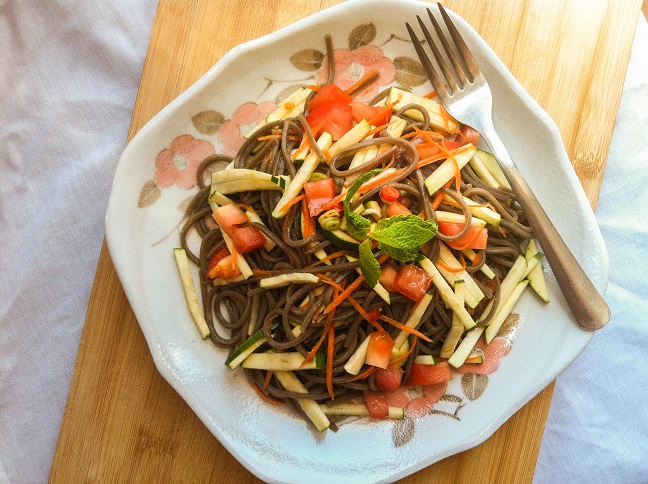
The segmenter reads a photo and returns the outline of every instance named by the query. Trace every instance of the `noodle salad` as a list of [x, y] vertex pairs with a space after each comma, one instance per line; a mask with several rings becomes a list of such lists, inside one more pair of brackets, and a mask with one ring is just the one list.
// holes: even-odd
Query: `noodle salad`
[[[475, 346], [482, 337], [488, 343], [495, 337], [527, 286], [549, 301], [533, 233], [493, 155], [478, 149], [479, 133], [453, 119], [434, 98], [391, 87], [366, 104], [354, 100], [354, 94], [376, 80], [372, 72], [345, 92], [332, 82], [298, 88], [248, 136], [236, 156], [214, 155], [204, 160], [198, 171], [199, 191], [187, 209], [187, 221], [180, 233], [181, 247], [174, 250], [189, 309], [202, 337], [230, 351], [225, 363], [233, 370], [240, 367], [260, 397], [274, 404], [294, 404], [319, 431], [335, 427], [335, 420], [349, 415], [402, 419], [404, 409], [390, 405], [386, 395], [401, 387], [432, 385], [452, 380], [452, 369], [483, 362]], [[198, 266], [200, 291], [196, 291], [189, 264]], [[199, 248], [187, 240], [191, 232], [199, 235]], [[212, 172], [211, 165], [227, 161], [227, 168]]]

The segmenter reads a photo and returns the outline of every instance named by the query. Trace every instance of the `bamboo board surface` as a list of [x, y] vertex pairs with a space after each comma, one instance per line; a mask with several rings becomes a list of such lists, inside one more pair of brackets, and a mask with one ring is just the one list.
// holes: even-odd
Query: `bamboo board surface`
[[[104, 244], [101, 252], [60, 435], [50, 475], [50, 482], [257, 482], [256, 478], [231, 456], [158, 373]], [[642, 0], [555, 0], [549, 3], [538, 0], [447, 0], [444, 4], [462, 16], [480, 33], [521, 83], [557, 123], [569, 155], [593, 208], [596, 206], [637, 20], [642, 4]], [[339, 1], [335, 0], [230, 0], [219, 2], [207, 0], [160, 0], [132, 119], [129, 139], [153, 116], [187, 88], [233, 46], [274, 31]], [[409, 483], [440, 482], [531, 482], [553, 391], [553, 383], [525, 406], [482, 445], [439, 462], [401, 481]]]

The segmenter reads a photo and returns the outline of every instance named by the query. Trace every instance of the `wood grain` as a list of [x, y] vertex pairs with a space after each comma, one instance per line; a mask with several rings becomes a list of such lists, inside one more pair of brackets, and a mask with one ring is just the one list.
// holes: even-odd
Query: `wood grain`
[[[256, 478], [241, 466], [209, 432], [155, 368], [146, 343], [124, 293], [104, 243], [101, 253], [49, 482], [257, 482]], [[481, 0], [468, 2], [446, 1], [446, 5], [464, 17], [486, 40], [523, 85], [557, 122], [571, 159], [591, 203], [595, 207], [605, 165], [641, 0], [565, 0], [548, 3], [538, 0]], [[207, 0], [160, 0], [132, 119], [129, 139], [153, 116], [200, 77], [222, 55], [237, 44], [269, 33], [338, 1], [274, 0], [216, 2]], [[531, 482], [553, 391], [553, 383], [523, 408], [482, 445], [442, 461], [401, 481], [409, 483], [440, 482]]]

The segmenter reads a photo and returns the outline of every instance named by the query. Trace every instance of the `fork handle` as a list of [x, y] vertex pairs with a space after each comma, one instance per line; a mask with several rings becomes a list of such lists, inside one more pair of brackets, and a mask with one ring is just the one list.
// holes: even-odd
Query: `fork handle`
[[578, 324], [584, 329], [594, 331], [603, 327], [610, 320], [610, 309], [563, 240], [544, 210], [533, 192], [515, 165], [501, 140], [492, 126], [482, 129], [482, 136], [493, 152], [505, 174], [520, 204], [525, 212], [565, 298]]

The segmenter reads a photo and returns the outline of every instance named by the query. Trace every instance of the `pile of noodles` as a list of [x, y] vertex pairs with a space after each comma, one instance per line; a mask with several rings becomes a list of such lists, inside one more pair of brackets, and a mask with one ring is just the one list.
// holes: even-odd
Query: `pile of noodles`
[[[228, 156], [214, 155], [204, 160], [197, 173], [199, 191], [187, 209], [187, 221], [181, 231], [181, 243], [189, 258], [199, 267], [203, 307], [214, 345], [232, 351], [256, 331], [263, 329], [269, 347], [277, 351], [296, 351], [306, 356], [319, 341], [321, 353], [332, 356], [332, 395], [327, 385], [326, 369], [295, 372], [310, 393], [304, 395], [287, 391], [264, 370], [244, 369], [248, 379], [270, 399], [289, 402], [296, 397], [321, 401], [340, 398], [346, 400], [358, 396], [366, 389], [376, 390], [373, 374], [365, 364], [358, 376], [347, 373], [343, 366], [373, 328], [348, 300], [337, 306], [334, 317], [334, 340], [327, 337], [326, 315], [321, 314], [334, 297], [334, 287], [323, 281], [311, 284], [291, 284], [286, 287], [266, 289], [259, 286], [261, 277], [299, 272], [324, 274], [340, 285], [350, 285], [358, 276], [358, 262], [351, 262], [342, 254], [326, 266], [312, 255], [322, 248], [330, 254], [341, 251], [317, 232], [309, 237], [302, 237], [300, 219], [302, 201], [293, 205], [284, 220], [270, 216], [281, 195], [282, 191], [256, 191], [229, 195], [234, 201], [253, 209], [265, 224], [253, 224], [277, 245], [270, 251], [261, 248], [244, 256], [257, 276], [224, 285], [214, 286], [207, 276], [210, 257], [225, 245], [221, 232], [210, 219], [212, 211], [208, 202], [209, 188], [204, 182], [213, 166], [233, 161]], [[471, 214], [462, 195], [496, 210], [502, 218], [499, 228], [490, 227], [487, 248], [478, 252], [478, 263], [466, 267], [487, 297], [471, 312], [476, 321], [491, 300], [495, 303], [479, 324], [486, 325], [497, 310], [499, 299], [499, 281], [513, 264], [526, 240], [534, 236], [511, 189], [487, 187], [467, 164], [461, 171], [461, 185], [442, 189], [454, 203], [444, 203], [437, 209], [464, 214], [466, 221], [466, 229], [452, 238], [439, 234], [428, 244], [426, 256], [433, 262], [437, 261], [439, 248], [437, 240], [450, 241], [460, 239], [470, 227]], [[398, 178], [388, 183], [411, 201], [410, 210], [437, 221], [423, 182], [435, 168], [434, 164], [417, 169], [418, 153], [412, 141], [382, 134], [373, 139], [361, 142], [340, 152], [329, 163], [321, 162], [317, 170], [335, 180], [337, 188], [341, 189], [346, 178], [361, 174], [390, 162], [394, 168], [406, 168]], [[234, 167], [252, 169], [276, 175], [294, 176], [297, 170], [290, 153], [307, 136], [314, 150], [317, 146], [312, 131], [303, 116], [266, 124], [247, 140], [233, 159]], [[435, 287], [431, 285], [428, 291], [433, 297], [417, 329], [432, 342], [410, 335], [409, 342], [413, 349], [405, 361], [403, 381], [407, 380], [412, 362], [419, 355], [428, 354], [437, 355], [452, 324], [452, 311], [447, 308]], [[413, 301], [397, 293], [391, 293], [391, 304], [387, 304], [364, 282], [350, 294], [367, 313], [378, 308], [385, 316], [401, 322], [406, 321], [414, 305]], [[368, 163], [352, 169], [347, 168], [354, 153], [366, 145], [391, 145], [389, 150]], [[404, 135], [417, 128], [427, 132], [430, 128], [427, 112], [422, 106], [408, 105], [395, 114], [407, 119], [402, 113], [411, 109], [421, 111], [424, 122], [409, 122]], [[194, 230], [201, 238], [200, 250], [191, 251], [186, 236]], [[489, 281], [479, 270], [485, 262], [499, 276]], [[379, 187], [364, 194], [356, 204], [377, 197]], [[383, 328], [394, 337], [400, 330], [384, 322]], [[300, 325], [300, 336], [294, 336], [292, 329]], [[377, 103], [385, 96], [383, 92], [371, 104]], [[300, 306], [307, 296], [307, 304]]]

